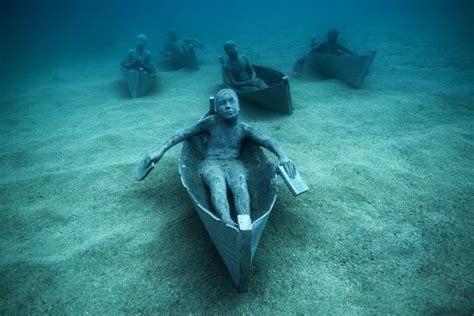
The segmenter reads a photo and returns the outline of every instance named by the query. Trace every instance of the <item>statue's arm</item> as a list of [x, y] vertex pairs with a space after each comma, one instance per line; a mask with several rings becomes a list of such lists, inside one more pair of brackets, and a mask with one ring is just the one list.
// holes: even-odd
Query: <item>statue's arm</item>
[[168, 150], [177, 144], [183, 141], [196, 135], [201, 134], [207, 131], [209, 126], [214, 122], [214, 117], [209, 117], [188, 128], [179, 131], [172, 136], [157, 150], [149, 154], [147, 158], [147, 166], [152, 162], [157, 163]]
[[249, 75], [250, 79], [250, 81], [254, 81], [256, 78], [256, 73], [249, 61], [247, 57], [245, 56], [242, 57], [245, 59], [246, 66], [246, 70]]
[[154, 67], [151, 61], [151, 54], [150, 52], [146, 52], [145, 59], [144, 57], [143, 64], [143, 68], [148, 72], [153, 72], [154, 68]]
[[133, 65], [133, 52], [131, 51], [130, 50], [126, 58], [121, 62], [121, 66], [127, 69], [131, 68]]
[[267, 149], [276, 155], [278, 159], [279, 164], [283, 166], [290, 177], [293, 178], [296, 173], [296, 169], [293, 163], [284, 152], [283, 150], [276, 140], [268, 136], [267, 136], [253, 128], [248, 126], [245, 127], [247, 136], [251, 138], [255, 143]]
[[188, 45], [192, 45], [198, 48], [207, 53], [208, 51], [208, 50], [205, 44], [204, 44], [199, 40], [195, 38], [183, 38], [183, 41]]
[[184, 41], [181, 40], [179, 43], [178, 48], [180, 54], [183, 54], [189, 50], [189, 48]]
[[350, 50], [341, 44], [338, 44], [338, 48], [342, 51], [349, 55], [356, 55], [356, 53]]

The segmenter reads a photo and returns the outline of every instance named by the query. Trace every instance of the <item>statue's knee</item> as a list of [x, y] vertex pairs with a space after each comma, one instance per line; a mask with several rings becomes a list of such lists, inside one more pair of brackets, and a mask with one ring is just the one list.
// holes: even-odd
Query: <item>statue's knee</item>
[[241, 186], [245, 186], [245, 188], [247, 184], [247, 180], [245, 176], [246, 175], [239, 174], [241, 175], [237, 175], [236, 180], [237, 185]]
[[217, 186], [221, 186], [223, 183], [223, 179], [217, 175], [209, 175], [206, 177], [209, 184], [212, 185]]

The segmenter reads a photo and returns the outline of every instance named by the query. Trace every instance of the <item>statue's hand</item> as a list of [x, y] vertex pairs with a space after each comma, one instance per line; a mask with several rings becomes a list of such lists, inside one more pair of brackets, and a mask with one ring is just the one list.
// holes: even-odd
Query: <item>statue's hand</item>
[[155, 164], [162, 158], [163, 154], [161, 151], [159, 151], [151, 153], [145, 158], [148, 159], [147, 164], [147, 166], [152, 163], [156, 163]]
[[294, 164], [290, 159], [286, 158], [283, 158], [279, 160], [279, 165], [282, 165], [287, 173], [290, 177], [290, 178], [294, 178], [296, 174], [296, 168]]

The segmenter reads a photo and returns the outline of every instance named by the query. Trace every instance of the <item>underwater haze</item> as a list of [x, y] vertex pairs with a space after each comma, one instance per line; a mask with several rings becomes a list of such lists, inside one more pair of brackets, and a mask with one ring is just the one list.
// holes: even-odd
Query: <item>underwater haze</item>
[[[219, 1], [45, 0], [8, 0], [0, 2], [0, 163], [0, 315], [37, 314], [210, 314], [473, 315], [474, 307], [474, 1], [422, 0]], [[241, 53], [255, 63], [288, 73], [293, 103], [292, 115], [278, 115], [241, 100], [241, 119], [278, 140], [311, 189], [295, 199], [279, 178], [279, 194], [255, 257], [248, 293], [239, 293], [180, 181], [178, 169], [179, 145], [167, 153], [144, 182], [133, 179], [133, 169], [146, 153], [156, 149], [178, 130], [193, 125], [208, 109], [208, 99], [222, 87], [220, 57], [226, 40], [235, 40]], [[359, 54], [378, 50], [364, 83], [357, 90], [338, 80], [291, 72], [294, 62], [308, 51], [312, 34], [322, 43], [329, 29], [338, 29], [340, 42]], [[139, 33], [146, 34], [159, 82], [146, 96], [132, 99], [118, 68]], [[166, 69], [160, 56], [169, 28], [175, 28], [180, 36], [199, 38], [208, 48], [199, 71]]]

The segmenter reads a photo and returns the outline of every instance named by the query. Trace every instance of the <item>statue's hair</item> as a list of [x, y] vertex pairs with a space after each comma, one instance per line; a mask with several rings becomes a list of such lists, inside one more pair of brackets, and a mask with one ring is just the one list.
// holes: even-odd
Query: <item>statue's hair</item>
[[139, 39], [143, 39], [146, 43], [147, 42], [147, 38], [146, 35], [142, 34], [138, 34], [137, 36], [137, 40]]
[[226, 52], [226, 48], [231, 45], [236, 45], [235, 41], [231, 40], [229, 40], [225, 42], [224, 45], [224, 49]]
[[234, 90], [226, 88], [224, 89], [222, 89], [217, 92], [214, 98], [214, 99], [216, 103], [218, 99], [226, 94], [230, 94], [231, 95], [236, 99], [238, 100], [237, 94], [236, 94]]

